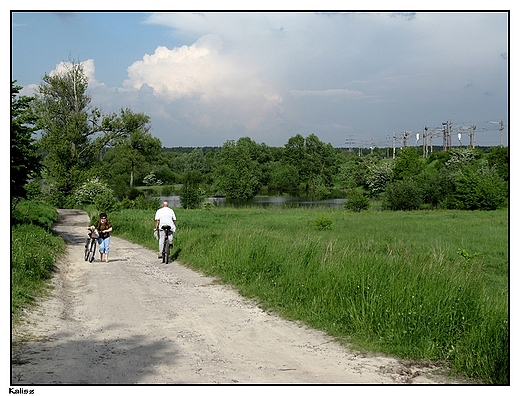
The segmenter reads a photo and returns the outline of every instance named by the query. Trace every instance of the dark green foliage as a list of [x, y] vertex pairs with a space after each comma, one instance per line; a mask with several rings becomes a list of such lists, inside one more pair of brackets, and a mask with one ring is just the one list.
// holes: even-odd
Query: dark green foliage
[[55, 208], [43, 202], [38, 201], [22, 200], [11, 213], [11, 219], [12, 225], [28, 224], [37, 226], [46, 230], [46, 231], [50, 231], [52, 225], [58, 218], [58, 214]]
[[201, 187], [202, 173], [198, 170], [194, 170], [187, 173], [182, 186], [180, 194], [180, 198], [182, 207], [186, 209], [194, 209], [201, 208], [201, 205], [204, 199], [204, 192]]
[[391, 210], [412, 210], [419, 209], [423, 201], [422, 192], [417, 183], [411, 179], [404, 180], [399, 180], [388, 185], [383, 197], [383, 208]]
[[248, 138], [240, 138], [236, 143], [233, 141], [228, 141], [224, 143], [222, 150], [218, 157], [215, 179], [217, 189], [227, 197], [232, 200], [246, 200], [256, 195], [260, 188], [258, 162], [253, 159], [253, 155], [255, 147], [255, 143]]
[[161, 207], [161, 203], [159, 198], [151, 199], [146, 199], [144, 195], [137, 195], [134, 199], [124, 198], [116, 203], [114, 207], [114, 211], [122, 211], [126, 209], [131, 209], [155, 211]]
[[369, 208], [370, 202], [369, 198], [364, 195], [362, 191], [356, 190], [349, 190], [347, 193], [347, 199], [344, 205], [345, 209], [350, 210], [356, 212], [360, 212]]
[[26, 198], [28, 192], [24, 187], [30, 179], [39, 176], [42, 166], [37, 142], [32, 136], [37, 118], [31, 110], [31, 103], [34, 99], [33, 97], [17, 96], [22, 88], [15, 85], [16, 81], [12, 81], [11, 86], [11, 166], [10, 170], [11, 178], [11, 197], [12, 209], [14, 208], [19, 199]]
[[420, 157], [415, 148], [409, 147], [398, 151], [397, 159], [395, 165], [393, 169], [393, 180], [402, 180], [408, 178], [413, 178], [420, 174], [426, 165], [424, 159]]
[[82, 170], [95, 159], [93, 146], [89, 137], [96, 131], [94, 126], [98, 124], [99, 114], [96, 109], [89, 110], [91, 98], [87, 93], [88, 79], [81, 64], [73, 62], [69, 68], [63, 73], [51, 76], [46, 74], [43, 78], [43, 82], [39, 89], [35, 106], [37, 117], [37, 126], [42, 132], [40, 143], [46, 154], [44, 161], [47, 172], [47, 181], [50, 188], [51, 202], [58, 207], [69, 207], [74, 204], [68, 198], [72, 192], [83, 180]]
[[454, 186], [453, 199], [451, 203], [451, 207], [456, 209], [471, 210], [481, 209], [482, 210], [495, 210], [503, 206], [507, 203], [508, 188], [506, 183], [496, 172], [494, 168], [490, 169], [484, 168], [477, 169], [471, 168], [465, 168], [454, 180]]
[[65, 242], [51, 231], [51, 225], [58, 219], [58, 214], [54, 208], [41, 202], [22, 200], [12, 213], [11, 222], [11, 301], [12, 315], [16, 316], [21, 308], [25, 305], [32, 302], [37, 294], [44, 288], [44, 281], [50, 278], [56, 257], [65, 252]]
[[333, 222], [331, 218], [327, 216], [322, 216], [318, 218], [317, 218], [314, 223], [316, 229], [320, 231], [331, 229], [332, 225], [332, 221]]
[[269, 184], [269, 191], [276, 194], [292, 194], [296, 195], [298, 188], [298, 169], [292, 165], [279, 162], [274, 162], [271, 167], [271, 176]]
[[490, 167], [494, 167], [496, 170], [498, 175], [505, 181], [509, 181], [509, 149], [506, 147], [491, 147], [488, 151], [487, 160]]
[[312, 134], [305, 138], [299, 134], [290, 138], [286, 144], [281, 159], [281, 163], [294, 167], [298, 172], [298, 176], [296, 182], [300, 189], [300, 193], [318, 196], [323, 195], [326, 190], [332, 187], [333, 176], [336, 172], [337, 168], [336, 159], [336, 153], [332, 145], [321, 142], [316, 135]]

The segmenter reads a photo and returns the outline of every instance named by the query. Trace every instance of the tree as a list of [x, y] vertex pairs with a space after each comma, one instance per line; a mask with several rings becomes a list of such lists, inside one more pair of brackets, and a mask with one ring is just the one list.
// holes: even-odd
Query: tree
[[490, 167], [495, 167], [499, 176], [503, 178], [504, 181], [509, 182], [509, 151], [508, 147], [491, 147], [488, 152], [487, 157], [488, 162]]
[[281, 194], [296, 194], [298, 187], [298, 170], [295, 166], [278, 162], [274, 162], [271, 166], [271, 176], [269, 186], [269, 190], [276, 193]]
[[419, 156], [414, 147], [407, 147], [399, 151], [395, 165], [393, 169], [393, 180], [403, 180], [409, 178], [413, 178], [417, 176], [424, 168], [426, 164], [423, 158]]
[[14, 209], [18, 201], [22, 198], [26, 198], [27, 194], [25, 186], [31, 178], [39, 176], [42, 168], [40, 155], [38, 152], [38, 146], [36, 141], [32, 136], [35, 129], [36, 118], [35, 114], [31, 111], [31, 103], [35, 97], [18, 96], [22, 86], [16, 86], [16, 80], [11, 82], [11, 197], [12, 209]]
[[252, 160], [251, 155], [251, 140], [248, 138], [240, 138], [237, 142], [230, 140], [225, 142], [220, 153], [219, 152], [215, 181], [217, 188], [230, 199], [247, 199], [252, 198], [259, 190], [258, 171], [258, 166], [257, 162]]
[[99, 112], [96, 108], [90, 109], [91, 97], [87, 94], [88, 78], [85, 74], [81, 63], [74, 62], [64, 64], [64, 69], [60, 72], [49, 75], [45, 74], [42, 83], [39, 87], [34, 107], [38, 117], [37, 127], [41, 132], [40, 144], [46, 153], [44, 161], [47, 172], [47, 182], [52, 188], [51, 194], [53, 203], [57, 206], [71, 205], [68, 199], [72, 192], [84, 178], [81, 172], [95, 160], [91, 137], [99, 130], [98, 123], [100, 116]]
[[295, 166], [298, 170], [298, 183], [306, 193], [312, 193], [316, 191], [324, 191], [332, 186], [332, 180], [333, 176], [336, 172], [336, 153], [331, 145], [321, 142], [314, 133], [305, 138], [298, 134], [290, 138], [285, 146], [282, 161], [285, 164]]
[[199, 208], [204, 199], [204, 192], [200, 186], [202, 179], [202, 175], [200, 171], [196, 170], [191, 171], [187, 172], [181, 189], [180, 196], [181, 203], [183, 208], [188, 209], [194, 209]]
[[[149, 132], [149, 116], [142, 113], [135, 113], [128, 109], [121, 109], [119, 115], [113, 114], [103, 120], [104, 129], [110, 132], [110, 143], [113, 148], [109, 151], [105, 157], [106, 163], [105, 167], [107, 172], [114, 171], [113, 175], [124, 175], [130, 188], [134, 187], [135, 174], [137, 170], [141, 170], [146, 174], [148, 170], [143, 168], [159, 156], [161, 150], [162, 144], [160, 140], [152, 136]], [[113, 167], [116, 162], [117, 166]]]

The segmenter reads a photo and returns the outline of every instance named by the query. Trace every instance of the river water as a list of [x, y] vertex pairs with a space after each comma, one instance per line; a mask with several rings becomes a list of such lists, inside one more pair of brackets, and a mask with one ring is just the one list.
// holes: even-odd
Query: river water
[[[255, 197], [246, 201], [236, 202], [232, 202], [223, 197], [212, 197], [205, 199], [205, 202], [209, 202], [218, 207], [265, 207], [288, 208], [295, 208], [302, 207], [306, 208], [315, 207], [327, 207], [333, 209], [343, 209], [343, 206], [346, 199], [341, 199], [315, 200], [303, 197]], [[180, 196], [165, 196], [157, 197], [162, 201], [167, 201], [171, 207], [181, 207]]]

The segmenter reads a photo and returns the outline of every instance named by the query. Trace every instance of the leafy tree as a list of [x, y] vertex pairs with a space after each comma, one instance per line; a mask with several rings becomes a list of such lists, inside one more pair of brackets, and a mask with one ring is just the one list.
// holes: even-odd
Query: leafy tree
[[15, 85], [17, 81], [12, 81], [11, 84], [11, 205], [13, 210], [20, 199], [27, 197], [27, 191], [25, 187], [29, 180], [40, 175], [41, 169], [41, 157], [38, 151], [38, 146], [36, 141], [32, 136], [35, 129], [36, 117], [31, 110], [31, 103], [35, 97], [17, 96], [23, 87]]
[[441, 207], [446, 207], [449, 196], [451, 194], [450, 189], [452, 185], [450, 182], [449, 173], [445, 168], [437, 169], [433, 166], [428, 166], [414, 179], [422, 192], [423, 202], [433, 208], [443, 206]]
[[298, 187], [298, 170], [295, 166], [287, 164], [280, 162], [273, 162], [271, 165], [269, 186], [269, 190], [275, 193], [280, 194], [296, 194]]
[[[316, 190], [316, 186], [320, 185], [319, 190], [324, 192], [324, 188], [331, 188], [333, 176], [336, 172], [336, 153], [331, 145], [321, 142], [316, 135], [312, 134], [305, 139], [299, 134], [295, 136], [290, 138], [286, 144], [282, 159], [282, 163], [294, 166], [298, 171], [298, 184], [302, 186], [306, 193], [311, 193]], [[320, 183], [316, 184], [317, 179]]]
[[202, 175], [200, 171], [196, 170], [192, 170], [187, 173], [184, 180], [181, 190], [180, 195], [181, 204], [183, 208], [188, 209], [193, 209], [200, 208], [201, 204], [204, 199], [204, 192], [201, 187]]
[[424, 160], [417, 152], [414, 147], [407, 147], [399, 151], [395, 165], [393, 171], [394, 172], [393, 177], [394, 180], [402, 180], [408, 178], [413, 178], [417, 176], [424, 168], [426, 164]]
[[96, 108], [90, 109], [91, 97], [87, 94], [88, 78], [85, 74], [81, 64], [74, 62], [65, 65], [63, 72], [43, 76], [43, 84], [39, 86], [35, 106], [38, 117], [37, 127], [42, 133], [40, 143], [46, 154], [44, 161], [46, 167], [48, 180], [52, 188], [52, 203], [57, 206], [70, 205], [67, 199], [78, 184], [83, 181], [82, 171], [95, 160], [92, 142], [93, 135], [99, 131], [98, 127], [100, 116], [99, 112]]
[[500, 177], [494, 168], [489, 168], [485, 162], [481, 167], [477, 168], [468, 166], [463, 169], [456, 177], [454, 181], [454, 186], [453, 199], [451, 202], [451, 208], [466, 210], [495, 210], [504, 205], [507, 201], [507, 197], [508, 191], [506, 182]]
[[[124, 175], [130, 188], [134, 187], [135, 174], [139, 170], [143, 173], [143, 177], [148, 173], [147, 166], [159, 156], [162, 145], [159, 139], [152, 136], [149, 132], [149, 117], [142, 113], [135, 113], [128, 109], [121, 109], [119, 116], [114, 114], [109, 117], [104, 119], [104, 129], [110, 131], [112, 148], [105, 157], [105, 171], [109, 173], [112, 169], [112, 175]], [[117, 166], [112, 166], [117, 162]]]
[[259, 191], [258, 170], [258, 163], [251, 158], [252, 154], [251, 149], [252, 147], [250, 138], [240, 138], [237, 142], [230, 140], [225, 142], [218, 157], [218, 163], [216, 171], [215, 182], [218, 190], [223, 193], [230, 199], [247, 199], [251, 198]]
[[488, 150], [487, 159], [490, 167], [495, 167], [498, 175], [505, 181], [509, 181], [509, 149], [506, 147], [492, 147]]
[[384, 191], [388, 183], [390, 183], [394, 174], [395, 162], [391, 158], [390, 160], [380, 161], [376, 163], [367, 163], [367, 168], [365, 176], [365, 184], [367, 188], [370, 192], [372, 196], [378, 195]]
[[338, 167], [337, 172], [335, 176], [335, 180], [339, 188], [346, 189], [351, 189], [362, 185], [361, 181], [358, 182], [359, 177], [357, 177], [356, 173], [356, 169], [358, 169], [358, 164], [361, 159], [358, 157], [353, 155], [349, 155]]

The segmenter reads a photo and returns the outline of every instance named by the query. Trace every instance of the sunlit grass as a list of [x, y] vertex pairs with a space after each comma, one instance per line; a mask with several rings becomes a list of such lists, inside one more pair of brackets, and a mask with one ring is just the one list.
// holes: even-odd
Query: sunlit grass
[[[339, 210], [313, 209], [244, 209], [222, 208], [207, 210], [184, 210], [177, 207], [178, 227], [174, 244], [180, 261], [193, 268], [235, 286], [240, 293], [257, 301], [263, 308], [277, 312], [287, 318], [305, 322], [361, 349], [383, 352], [411, 359], [446, 360], [454, 370], [488, 383], [505, 383], [509, 382], [508, 283], [508, 211], [474, 212], [449, 211], [415, 212], [372, 212], [356, 213]], [[156, 242], [152, 234], [154, 212], [129, 210], [113, 214], [111, 218], [122, 236], [155, 250]], [[323, 227], [323, 219], [332, 220]]]

